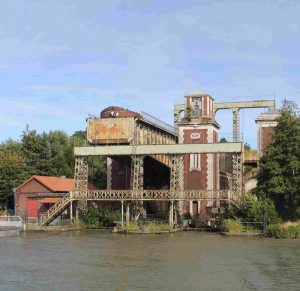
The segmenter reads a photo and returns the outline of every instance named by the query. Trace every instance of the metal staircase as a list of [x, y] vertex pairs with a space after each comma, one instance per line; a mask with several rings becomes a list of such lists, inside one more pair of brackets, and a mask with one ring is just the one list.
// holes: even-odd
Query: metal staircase
[[63, 197], [62, 197], [60, 201], [55, 204], [45, 213], [41, 215], [40, 220], [40, 225], [42, 226], [46, 225], [56, 218], [69, 204], [71, 200], [71, 193], [73, 192], [70, 192]]

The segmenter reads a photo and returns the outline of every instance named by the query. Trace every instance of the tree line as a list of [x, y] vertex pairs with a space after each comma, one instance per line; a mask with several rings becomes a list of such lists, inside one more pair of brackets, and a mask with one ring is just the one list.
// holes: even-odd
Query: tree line
[[[13, 188], [18, 186], [27, 179], [33, 175], [58, 176], [63, 176], [70, 178], [74, 178], [74, 164], [75, 162], [73, 152], [74, 146], [85, 143], [86, 139], [86, 131], [78, 131], [70, 136], [63, 131], [57, 130], [47, 132], [39, 133], [35, 130], [30, 130], [27, 125], [20, 138], [20, 142], [10, 139], [0, 144], [0, 208], [13, 208]], [[106, 160], [100, 157], [89, 160], [89, 180], [97, 187], [101, 189], [106, 188]]]

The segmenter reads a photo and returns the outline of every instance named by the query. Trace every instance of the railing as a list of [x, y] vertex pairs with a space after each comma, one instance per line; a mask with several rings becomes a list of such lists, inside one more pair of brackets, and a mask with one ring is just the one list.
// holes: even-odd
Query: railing
[[55, 204], [45, 213], [41, 215], [40, 220], [40, 224], [43, 225], [45, 224], [56, 215], [60, 212], [59, 211], [63, 209], [70, 201], [72, 192], [71, 192], [62, 197], [60, 201]]
[[75, 200], [133, 200], [163, 200], [167, 201], [172, 200], [204, 200], [208, 199], [229, 200], [235, 200], [232, 198], [236, 195], [232, 191], [228, 190], [185, 190], [180, 191], [176, 190], [90, 190], [84, 193], [80, 193], [79, 191], [73, 191], [72, 199]]
[[0, 227], [7, 228], [12, 227], [17, 228], [21, 228], [23, 227], [22, 218], [19, 216], [0, 216]]

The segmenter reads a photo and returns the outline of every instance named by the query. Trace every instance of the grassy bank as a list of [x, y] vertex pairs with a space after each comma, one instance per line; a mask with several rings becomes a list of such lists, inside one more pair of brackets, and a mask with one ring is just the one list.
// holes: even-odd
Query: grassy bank
[[152, 222], [146, 225], [139, 225], [136, 223], [130, 222], [132, 223], [126, 224], [128, 225], [125, 224], [119, 228], [119, 231], [122, 232], [129, 232], [127, 233], [134, 232], [142, 232], [149, 233], [164, 232], [171, 231], [169, 224], [163, 223], [158, 223]]
[[267, 228], [267, 234], [268, 236], [273, 237], [279, 239], [287, 238], [292, 239], [299, 239], [300, 237], [300, 221], [296, 221], [298, 222], [285, 222], [285, 223], [269, 225]]
[[243, 223], [239, 220], [231, 219], [224, 219], [222, 223], [220, 228], [221, 232], [226, 232], [234, 234], [243, 233], [262, 233], [262, 229], [260, 226], [256, 225], [251, 225]]

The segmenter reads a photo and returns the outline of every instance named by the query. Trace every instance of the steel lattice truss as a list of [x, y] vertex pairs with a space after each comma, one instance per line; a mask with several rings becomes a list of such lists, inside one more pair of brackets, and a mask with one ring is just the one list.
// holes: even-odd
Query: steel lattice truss
[[184, 167], [183, 162], [183, 155], [171, 155], [171, 172], [170, 189], [171, 191], [178, 190], [183, 190], [184, 186], [184, 182], [183, 167]]
[[[76, 157], [75, 160], [75, 186], [75, 190], [80, 191], [83, 195], [87, 195], [88, 185], [88, 162], [87, 157]], [[83, 201], [81, 201], [78, 205], [79, 209], [83, 212], [87, 210], [87, 200]]]
[[132, 155], [131, 170], [131, 186], [132, 190], [139, 190], [143, 189], [143, 170], [144, 156], [140, 156], [134, 155], [133, 157]]
[[237, 195], [241, 195], [242, 191], [242, 177], [243, 163], [242, 154], [238, 153], [240, 154], [233, 154], [233, 173], [232, 186], [232, 190], [233, 192], [239, 194]]
[[75, 200], [87, 200], [118, 201], [126, 201], [124, 200], [133, 201], [151, 200], [170, 201], [174, 200], [181, 201], [214, 199], [225, 200], [233, 200], [233, 191], [229, 190], [172, 190], [174, 191], [166, 190], [88, 190], [85, 196], [79, 191], [74, 190], [72, 193], [70, 199]]
[[241, 138], [240, 133], [240, 110], [238, 109], [234, 109], [233, 112], [233, 142], [240, 142]]

